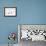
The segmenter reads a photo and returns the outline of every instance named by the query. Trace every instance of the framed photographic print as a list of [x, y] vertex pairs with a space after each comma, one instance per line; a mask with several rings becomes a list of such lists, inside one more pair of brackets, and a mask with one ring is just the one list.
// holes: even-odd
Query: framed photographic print
[[6, 16], [9, 17], [7, 16], [11, 17], [12, 15], [12, 17], [16, 16], [16, 7], [5, 7], [4, 10], [4, 16]]

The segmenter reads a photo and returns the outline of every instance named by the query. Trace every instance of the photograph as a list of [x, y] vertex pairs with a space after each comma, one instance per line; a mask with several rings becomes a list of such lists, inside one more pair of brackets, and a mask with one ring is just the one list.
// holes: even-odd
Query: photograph
[[5, 7], [4, 10], [4, 16], [6, 16], [9, 17], [7, 16], [12, 17], [16, 17], [16, 7]]

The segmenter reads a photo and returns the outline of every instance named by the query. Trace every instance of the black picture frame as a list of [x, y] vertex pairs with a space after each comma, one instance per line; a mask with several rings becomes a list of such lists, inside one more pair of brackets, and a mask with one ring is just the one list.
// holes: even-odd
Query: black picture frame
[[[4, 16], [7, 17], [16, 17], [17, 15], [17, 8], [15, 7], [9, 7], [4, 7]], [[8, 9], [9, 8], [15, 8], [15, 12], [16, 10], [15, 15], [6, 15], [5, 11], [6, 13], [5, 9], [6, 11], [6, 8]]]

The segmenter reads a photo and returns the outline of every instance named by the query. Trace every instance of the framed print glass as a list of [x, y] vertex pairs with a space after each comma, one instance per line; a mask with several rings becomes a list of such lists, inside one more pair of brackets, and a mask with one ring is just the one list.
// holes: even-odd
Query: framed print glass
[[5, 7], [4, 10], [4, 16], [14, 16], [12, 17], [16, 16], [16, 7]]

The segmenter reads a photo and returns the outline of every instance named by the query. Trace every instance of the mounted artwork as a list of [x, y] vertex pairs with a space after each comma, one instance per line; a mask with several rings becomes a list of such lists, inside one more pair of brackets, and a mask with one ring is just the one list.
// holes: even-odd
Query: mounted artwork
[[16, 7], [5, 7], [4, 10], [4, 16], [9, 17], [15, 17], [16, 15]]

